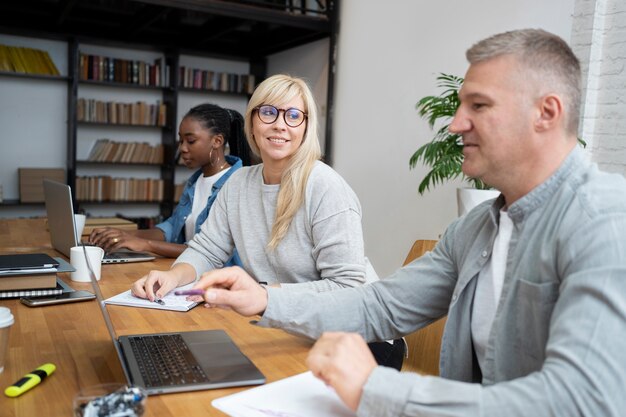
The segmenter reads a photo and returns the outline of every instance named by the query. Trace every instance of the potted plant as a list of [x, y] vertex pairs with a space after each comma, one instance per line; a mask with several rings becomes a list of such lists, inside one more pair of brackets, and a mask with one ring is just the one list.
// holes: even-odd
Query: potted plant
[[[450, 133], [448, 129], [449, 123], [454, 116], [459, 104], [458, 92], [463, 82], [463, 78], [441, 72], [437, 78], [437, 86], [444, 89], [440, 95], [423, 97], [416, 105], [419, 115], [427, 120], [432, 130], [438, 122], [442, 124], [431, 141], [421, 146], [410, 158], [410, 168], [414, 168], [420, 161], [431, 169], [419, 184], [418, 191], [421, 195], [432, 186], [460, 177], [470, 183], [471, 187], [457, 189], [458, 212], [460, 216], [466, 213], [476, 205], [485, 200], [497, 197], [500, 193], [478, 179], [465, 176], [462, 171], [463, 154], [460, 135]], [[579, 145], [585, 147], [586, 143], [583, 139], [578, 138]]]
[[437, 79], [437, 86], [443, 89], [442, 94], [435, 96], [426, 96], [419, 100], [416, 107], [420, 116], [426, 119], [431, 129], [435, 128], [436, 124], [443, 123], [431, 140], [417, 149], [410, 159], [410, 168], [414, 168], [420, 161], [431, 169], [418, 185], [418, 191], [421, 195], [435, 185], [460, 177], [469, 182], [470, 187], [457, 189], [457, 198], [459, 215], [463, 215], [480, 202], [498, 195], [499, 193], [477, 178], [470, 178], [464, 175], [461, 168], [463, 160], [463, 147], [460, 141], [462, 136], [448, 132], [449, 123], [454, 116], [459, 104], [458, 92], [463, 82], [463, 78], [453, 75], [440, 73]]

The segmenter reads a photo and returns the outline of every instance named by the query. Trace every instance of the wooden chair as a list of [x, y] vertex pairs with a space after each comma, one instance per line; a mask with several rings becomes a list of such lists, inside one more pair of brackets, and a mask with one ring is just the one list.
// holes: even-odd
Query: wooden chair
[[[430, 375], [439, 375], [439, 361], [442, 336], [446, 318], [444, 317], [417, 331], [406, 336], [408, 348], [408, 357], [403, 364], [402, 371], [407, 371]], [[405, 260], [403, 265], [407, 264], [434, 248], [437, 242], [436, 240], [417, 240], [411, 248]]]

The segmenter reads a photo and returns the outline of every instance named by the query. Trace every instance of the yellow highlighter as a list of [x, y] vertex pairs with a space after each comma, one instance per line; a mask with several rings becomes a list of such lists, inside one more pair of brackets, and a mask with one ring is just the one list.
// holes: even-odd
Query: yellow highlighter
[[47, 363], [27, 374], [12, 385], [6, 388], [4, 392], [7, 397], [16, 397], [20, 395], [39, 384], [43, 380], [54, 372], [56, 368], [55, 364]]

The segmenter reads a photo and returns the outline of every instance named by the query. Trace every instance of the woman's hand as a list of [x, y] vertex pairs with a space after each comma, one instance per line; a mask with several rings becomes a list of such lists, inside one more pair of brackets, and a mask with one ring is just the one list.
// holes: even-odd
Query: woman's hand
[[99, 246], [108, 252], [123, 248], [130, 249], [136, 251], [142, 251], [149, 250], [149, 242], [146, 240], [137, 236], [131, 232], [126, 231], [116, 228], [107, 227], [103, 228], [97, 228], [92, 231], [89, 238], [90, 243]]
[[163, 298], [167, 294], [175, 288], [190, 283], [195, 279], [196, 275], [195, 269], [191, 265], [184, 263], [174, 265], [169, 271], [161, 271], [155, 270], [151, 271], [146, 275], [137, 280], [131, 287], [131, 293], [136, 297], [148, 299], [152, 301]]

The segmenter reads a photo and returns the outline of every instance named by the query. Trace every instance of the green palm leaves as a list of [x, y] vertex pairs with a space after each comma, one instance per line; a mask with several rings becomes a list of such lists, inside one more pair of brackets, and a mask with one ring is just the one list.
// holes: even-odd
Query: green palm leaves
[[409, 162], [410, 168], [414, 168], [420, 161], [425, 165], [431, 168], [419, 184], [418, 191], [421, 194], [430, 189], [430, 187], [461, 176], [471, 183], [474, 188], [483, 189], [490, 188], [478, 179], [464, 177], [461, 168], [463, 160], [462, 146], [460, 142], [460, 135], [450, 133], [448, 129], [449, 123], [454, 116], [459, 104], [458, 92], [463, 82], [463, 78], [448, 74], [441, 73], [437, 78], [437, 87], [444, 89], [439, 96], [427, 96], [419, 100], [416, 107], [420, 116], [428, 121], [432, 130], [438, 122], [446, 123], [437, 130], [433, 139], [419, 148], [411, 157]]

